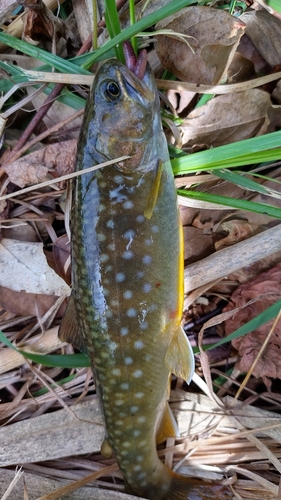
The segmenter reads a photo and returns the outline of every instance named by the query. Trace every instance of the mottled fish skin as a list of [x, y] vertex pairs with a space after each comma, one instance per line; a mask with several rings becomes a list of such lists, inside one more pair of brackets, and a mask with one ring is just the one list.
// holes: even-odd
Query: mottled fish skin
[[[110, 60], [103, 65], [96, 77], [88, 100], [79, 143], [77, 170], [123, 155], [131, 155], [131, 160], [76, 177], [71, 215], [73, 271], [73, 297], [79, 325], [78, 344], [82, 348], [85, 343], [90, 356], [105, 422], [107, 440], [124, 475], [127, 492], [154, 500], [185, 498], [190, 484], [167, 469], [158, 458], [156, 448], [156, 436], [169, 394], [170, 366], [167, 354], [172, 340], [177, 334], [180, 322], [183, 287], [181, 233], [174, 181], [165, 138], [161, 124], [158, 98], [154, 80], [149, 67], [142, 81], [117, 61]], [[151, 193], [155, 192], [155, 180], [161, 168], [155, 206], [149, 209]], [[193, 357], [190, 361], [190, 379], [193, 371]]]

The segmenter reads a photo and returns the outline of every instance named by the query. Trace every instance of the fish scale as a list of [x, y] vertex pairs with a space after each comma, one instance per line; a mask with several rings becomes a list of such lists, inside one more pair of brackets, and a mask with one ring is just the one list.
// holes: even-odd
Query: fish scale
[[105, 441], [101, 450], [108, 456], [113, 452], [123, 473], [127, 492], [153, 500], [184, 500], [193, 485], [189, 480], [168, 470], [158, 458], [156, 444], [179, 432], [168, 405], [171, 372], [190, 382], [195, 367], [192, 351], [180, 324], [182, 310], [183, 278], [182, 236], [173, 177], [167, 146], [161, 123], [159, 102], [155, 82], [148, 66], [142, 81], [119, 61], [111, 60], [103, 64], [95, 78], [87, 103], [78, 146], [77, 169], [81, 170], [109, 159], [130, 154], [130, 159], [77, 177], [74, 184], [71, 217], [72, 241], [72, 294], [59, 333], [61, 339], [75, 344], [90, 357], [105, 424]]

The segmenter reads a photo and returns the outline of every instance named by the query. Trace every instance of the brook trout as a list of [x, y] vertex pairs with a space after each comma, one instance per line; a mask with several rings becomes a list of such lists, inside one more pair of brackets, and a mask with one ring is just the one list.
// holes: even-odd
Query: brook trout
[[173, 175], [161, 122], [158, 95], [151, 70], [147, 67], [143, 78], [139, 79], [133, 72], [116, 60], [110, 60], [103, 64], [96, 77], [87, 102], [78, 149], [77, 166], [79, 170], [125, 155], [131, 156], [128, 160], [76, 177], [71, 216], [72, 235], [73, 285], [72, 295], [60, 331], [60, 338], [76, 345], [90, 356], [106, 428], [106, 436], [102, 451], [109, 456], [113, 452], [124, 476], [127, 492], [153, 500], [187, 499], [191, 484], [189, 480], [168, 470], [157, 456], [156, 444], [177, 433], [177, 427], [167, 402], [170, 390], [170, 376], [172, 372], [190, 382], [194, 369], [193, 353], [180, 325], [183, 291], [183, 246]]

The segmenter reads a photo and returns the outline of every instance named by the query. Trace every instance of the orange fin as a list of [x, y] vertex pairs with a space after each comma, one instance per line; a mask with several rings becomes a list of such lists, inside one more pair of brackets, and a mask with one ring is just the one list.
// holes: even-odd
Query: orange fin
[[155, 177], [153, 181], [152, 186], [150, 191], [147, 205], [144, 211], [144, 216], [148, 219], [150, 219], [153, 213], [154, 208], [157, 201], [158, 196], [159, 192], [161, 179], [163, 168], [162, 161], [158, 160]]
[[166, 403], [162, 417], [158, 427], [156, 438], [157, 445], [158, 444], [159, 444], [166, 440], [169, 437], [180, 437], [178, 426], [168, 403]]
[[61, 341], [67, 342], [73, 344], [86, 354], [88, 354], [88, 351], [81, 333], [81, 329], [78, 323], [75, 303], [74, 299], [73, 294], [71, 294], [66, 310], [59, 329], [58, 335]]
[[183, 378], [189, 384], [194, 373], [195, 365], [193, 352], [188, 339], [180, 324], [177, 330], [172, 339], [166, 354], [165, 358], [165, 362], [168, 369], [178, 377]]

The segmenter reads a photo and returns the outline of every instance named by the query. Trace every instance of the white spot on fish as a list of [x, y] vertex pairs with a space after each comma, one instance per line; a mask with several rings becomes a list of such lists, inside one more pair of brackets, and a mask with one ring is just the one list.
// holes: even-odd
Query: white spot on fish
[[130, 409], [131, 413], [134, 414], [139, 410], [139, 407], [137, 406], [132, 406]]
[[135, 349], [141, 349], [145, 346], [144, 345], [143, 341], [139, 340], [135, 342], [134, 345]]
[[128, 455], [128, 451], [126, 450], [122, 450], [120, 454], [123, 456], [124, 456]]
[[133, 363], [133, 359], [130, 357], [125, 357], [124, 359], [124, 363], [127, 365], [129, 365]]
[[127, 230], [123, 235], [123, 238], [126, 239], [130, 240], [132, 237], [133, 239], [136, 234], [136, 233], [132, 228], [131, 230]]
[[154, 243], [153, 242], [152, 236], [150, 239], [146, 239], [145, 241], [145, 245], [150, 246]]
[[121, 193], [121, 191], [125, 186], [123, 183], [116, 188], [112, 190], [109, 192], [110, 198], [113, 204], [119, 203], [124, 201], [127, 200], [127, 196]]
[[145, 293], [149, 293], [150, 292], [152, 287], [150, 283], [145, 283], [142, 288]]
[[136, 273], [136, 277], [140, 279], [143, 278], [144, 274], [144, 272], [142, 271], [140, 271]]
[[118, 406], [122, 406], [124, 403], [124, 401], [122, 400], [117, 400], [116, 402], [115, 400], [115, 405]]
[[136, 218], [136, 221], [139, 223], [143, 222], [145, 219], [146, 218], [142, 215], [138, 215]]
[[150, 361], [152, 357], [150, 354], [147, 354], [144, 359], [147, 361]]
[[116, 422], [115, 420], [115, 425], [119, 426], [123, 426], [124, 422], [123, 420], [117, 420]]
[[116, 247], [114, 243], [112, 243], [107, 246], [108, 250], [113, 251], [115, 251]]
[[159, 227], [157, 225], [153, 225], [151, 228], [151, 230], [154, 234], [155, 233], [159, 232]]
[[128, 328], [127, 327], [123, 327], [120, 329], [120, 333], [122, 336], [126, 336], [129, 332]]
[[117, 282], [119, 283], [124, 281], [125, 279], [126, 278], [124, 273], [120, 272], [118, 272], [115, 277], [116, 281]]
[[115, 224], [114, 225], [114, 221], [111, 219], [107, 221], [106, 226], [109, 228], [113, 229]]
[[127, 316], [131, 318], [136, 316], [137, 314], [137, 313], [136, 309], [132, 308], [129, 308], [126, 313]]
[[136, 458], [136, 459], [138, 462], [142, 462], [144, 460], [144, 456], [140, 455], [139, 454]]
[[139, 441], [138, 446], [142, 447], [146, 447], [147, 446], [147, 442], [148, 441], [144, 440], [140, 442]]
[[140, 472], [142, 473], [138, 474], [138, 479], [144, 479], [146, 477], [146, 473], [144, 472]]
[[146, 321], [144, 321], [140, 323], [140, 329], [142, 330], [146, 330], [148, 327], [148, 322]]
[[104, 358], [108, 358], [109, 357], [109, 353], [104, 351], [104, 352], [101, 353], [101, 357]]
[[106, 239], [106, 235], [103, 233], [98, 233], [97, 236], [98, 241], [100, 242], [104, 242]]
[[104, 211], [106, 207], [105, 206], [104, 204], [99, 204], [99, 211]]
[[137, 465], [133, 467], [133, 470], [136, 471], [140, 471], [142, 469], [140, 465]]
[[100, 261], [103, 263], [108, 261], [109, 259], [109, 258], [108, 254], [104, 254], [104, 253], [100, 255]]
[[[136, 437], [137, 437], [141, 435], [141, 431], [139, 429], [135, 429], [133, 432], [133, 436]], [[134, 468], [134, 470], [138, 470], [140, 469], [136, 469]], [[134, 467], [139, 467], [140, 466], [136, 466]]]
[[144, 393], [140, 392], [136, 393], [135, 392], [135, 397], [139, 399], [141, 399], [144, 395]]
[[123, 204], [123, 208], [125, 209], [129, 209], [133, 208], [134, 204], [132, 201], [128, 200], [129, 201], [125, 201]]
[[121, 375], [121, 370], [118, 368], [114, 368], [112, 371], [112, 375], [119, 376]]
[[110, 264], [111, 265], [107, 265], [105, 268], [105, 272], [109, 272], [113, 270], [113, 266]]
[[131, 443], [127, 441], [126, 441], [122, 443], [122, 446], [126, 448], [129, 448], [131, 445]]
[[106, 318], [112, 318], [113, 314], [112, 311], [108, 309], [105, 313]]
[[143, 374], [144, 373], [140, 370], [136, 370], [133, 372], [133, 376], [136, 378], [140, 378]]
[[113, 181], [117, 184], [121, 184], [123, 181], [124, 180], [122, 176], [120, 175], [116, 175], [113, 177]]
[[142, 262], [147, 265], [151, 264], [152, 260], [152, 257], [148, 255], [145, 255], [144, 257], [143, 255]]
[[124, 390], [128, 390], [129, 388], [129, 384], [127, 383], [122, 383], [120, 386], [120, 388]]
[[123, 252], [122, 257], [127, 260], [132, 259], [134, 255], [134, 254], [131, 250], [127, 250]]
[[111, 300], [110, 303], [112, 307], [117, 307], [119, 304], [120, 303], [116, 300]]
[[127, 290], [123, 293], [123, 297], [126, 299], [131, 299], [133, 295], [132, 291], [128, 290]]
[[137, 422], [140, 423], [144, 423], [146, 421], [146, 417], [145, 416], [141, 416], [137, 418]]

